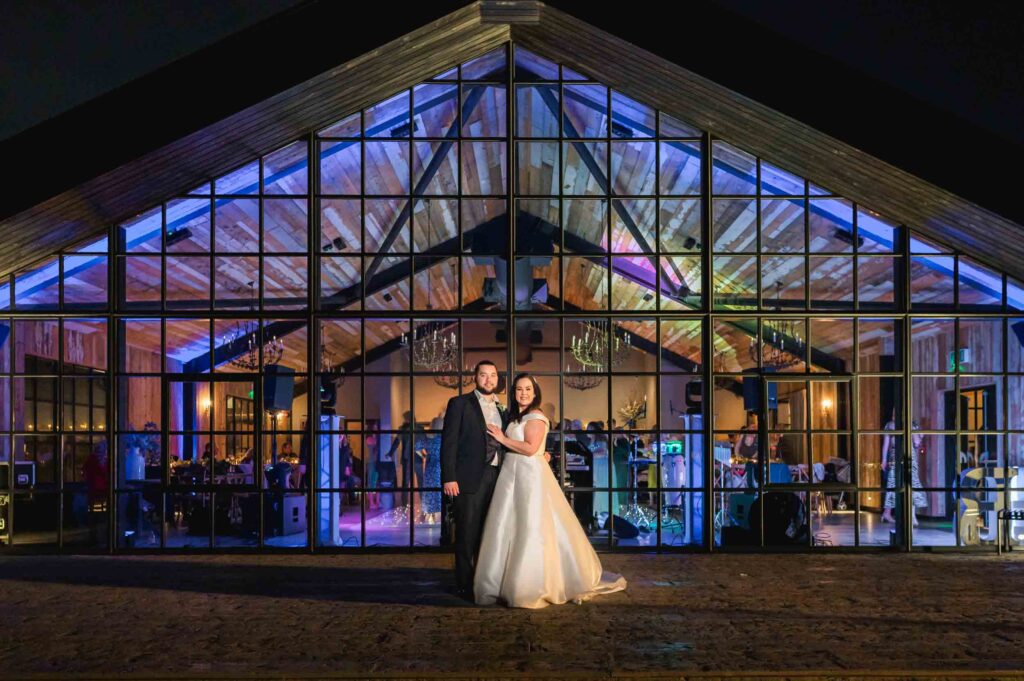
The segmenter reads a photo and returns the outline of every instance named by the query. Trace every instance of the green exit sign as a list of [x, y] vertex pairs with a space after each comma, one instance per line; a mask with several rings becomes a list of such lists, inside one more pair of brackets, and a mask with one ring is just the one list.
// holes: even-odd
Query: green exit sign
[[950, 351], [948, 354], [948, 372], [965, 371], [967, 366], [971, 360], [969, 348], [962, 348], [955, 351]]

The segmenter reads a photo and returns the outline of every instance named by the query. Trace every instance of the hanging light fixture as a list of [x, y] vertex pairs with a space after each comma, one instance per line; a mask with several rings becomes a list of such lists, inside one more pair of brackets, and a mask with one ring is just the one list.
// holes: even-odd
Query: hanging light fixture
[[604, 377], [597, 372], [597, 369], [591, 369], [579, 364], [574, 365], [570, 362], [568, 362], [565, 369], [564, 382], [567, 387], [579, 391], [586, 391], [597, 387], [602, 384]]
[[451, 390], [457, 390], [461, 387], [467, 387], [473, 384], [474, 380], [471, 368], [465, 366], [461, 372], [453, 365], [441, 368], [445, 373], [438, 374], [433, 377], [434, 382], [441, 387]]
[[[757, 364], [760, 355], [761, 366], [768, 371], [778, 371], [798, 365], [802, 362], [806, 341], [800, 335], [800, 320], [784, 319], [767, 320], [763, 327], [763, 341], [760, 349], [755, 337], [749, 340], [748, 351], [751, 360]], [[782, 282], [776, 280], [775, 285], [776, 291], [774, 309], [781, 312], [781, 296]]]
[[628, 358], [632, 349], [632, 334], [624, 331], [618, 331], [608, 321], [598, 320], [581, 321], [579, 332], [572, 335], [570, 342], [570, 348], [574, 358], [585, 370], [604, 371], [606, 366], [616, 367], [624, 363]]
[[[236, 321], [234, 329], [222, 338], [222, 344], [230, 348], [233, 355], [229, 362], [231, 366], [247, 371], [259, 371], [260, 367], [260, 322], [255, 319]], [[273, 335], [264, 342], [262, 347], [263, 361], [264, 366], [278, 363], [283, 356], [284, 348], [284, 343], [279, 337]], [[255, 282], [250, 281], [248, 285], [249, 289], [250, 313], [255, 314]]]
[[323, 376], [333, 381], [338, 388], [345, 384], [346, 374], [341, 362], [325, 341], [324, 325], [321, 323], [320, 334], [320, 371]]
[[457, 337], [454, 331], [444, 331], [443, 326], [439, 324], [428, 323], [409, 333], [403, 333], [400, 342], [403, 347], [411, 347], [411, 351], [414, 368], [430, 371], [438, 371], [447, 366], [455, 366], [458, 353]]

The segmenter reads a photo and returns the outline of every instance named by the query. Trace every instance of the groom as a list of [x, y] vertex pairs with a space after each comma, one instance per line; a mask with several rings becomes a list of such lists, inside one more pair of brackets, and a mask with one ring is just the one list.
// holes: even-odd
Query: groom
[[498, 384], [498, 373], [496, 365], [487, 359], [478, 363], [475, 368], [475, 389], [467, 394], [451, 398], [446, 408], [442, 435], [441, 452], [443, 491], [453, 500], [456, 526], [455, 553], [456, 586], [460, 596], [471, 599], [475, 566], [485, 519], [497, 478], [501, 461], [502, 446], [487, 432], [487, 424], [497, 425], [503, 429], [506, 425], [506, 414], [500, 407], [494, 392]]

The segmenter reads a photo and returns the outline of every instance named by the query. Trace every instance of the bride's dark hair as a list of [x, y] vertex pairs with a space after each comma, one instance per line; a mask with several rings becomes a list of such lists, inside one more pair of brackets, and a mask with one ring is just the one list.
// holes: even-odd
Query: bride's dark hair
[[[534, 377], [527, 373], [520, 373], [514, 378], [510, 392], [511, 403], [510, 412], [510, 422], [519, 422], [523, 415], [539, 408], [542, 399], [540, 386]], [[519, 404], [515, 396], [515, 389], [519, 381], [524, 378], [530, 380], [532, 384], [534, 392], [534, 397], [532, 401], [522, 413]]]

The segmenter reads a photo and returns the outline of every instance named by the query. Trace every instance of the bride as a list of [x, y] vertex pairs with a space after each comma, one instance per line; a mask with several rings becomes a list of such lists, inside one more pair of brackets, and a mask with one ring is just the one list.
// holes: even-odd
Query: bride
[[572, 600], [578, 604], [598, 594], [626, 589], [626, 579], [612, 573], [603, 573], [600, 561], [572, 510], [543, 455], [549, 424], [538, 407], [541, 403], [541, 388], [532, 376], [521, 374], [513, 382], [514, 399], [505, 433], [498, 426], [488, 425], [489, 433], [507, 449], [486, 519], [474, 580], [475, 601], [483, 606], [500, 600], [513, 607], [539, 608]]

